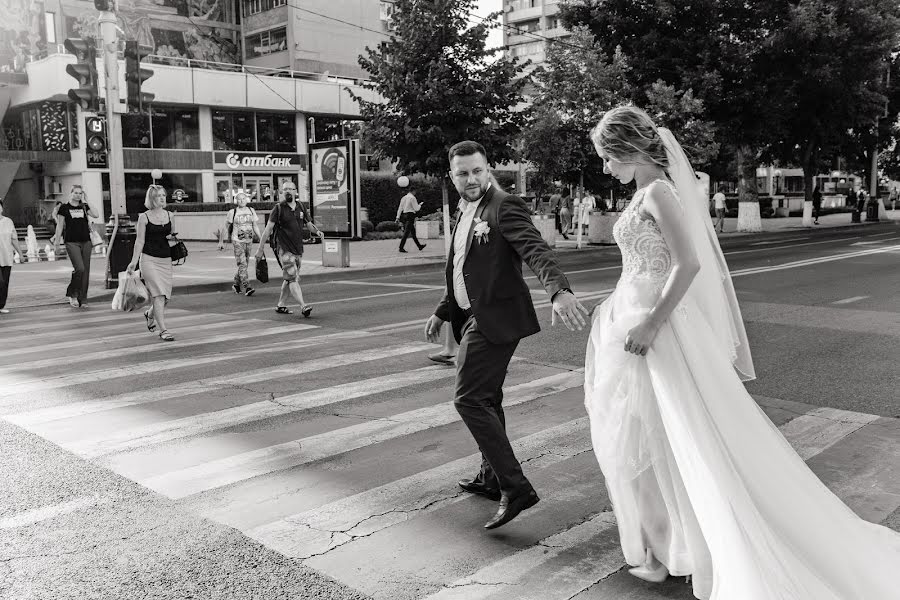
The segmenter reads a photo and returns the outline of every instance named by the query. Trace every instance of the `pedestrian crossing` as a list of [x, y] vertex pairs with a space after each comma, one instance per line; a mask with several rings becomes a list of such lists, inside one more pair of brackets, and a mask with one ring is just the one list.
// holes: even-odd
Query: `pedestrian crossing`
[[[304, 563], [365, 594], [381, 599], [569, 599], [588, 592], [591, 598], [619, 598], [608, 580], [624, 568], [612, 509], [591, 449], [589, 425], [583, 406], [583, 369], [514, 358], [508, 371], [504, 401], [511, 442], [543, 501], [508, 525], [491, 533], [482, 528], [497, 504], [462, 492], [455, 482], [476, 472], [481, 457], [451, 402], [454, 370], [425, 358], [438, 346], [396, 334], [410, 323], [373, 327], [371, 331], [341, 331], [322, 321], [290, 318], [280, 322], [244, 316], [174, 310], [169, 313], [179, 341], [166, 345], [147, 333], [140, 313], [113, 313], [76, 320], [69, 309], [17, 315], [0, 329], [0, 342], [15, 349], [0, 360], [0, 417], [175, 501], [184, 509], [235, 528], [257, 542]], [[900, 438], [898, 420], [758, 397], [761, 406], [822, 479], [866, 519], [880, 522], [900, 507], [900, 477], [883, 475], [900, 462], [900, 446], [883, 440]], [[691, 599], [690, 586], [665, 586], [664, 598]], [[93, 505], [85, 499], [64, 507], [66, 512]], [[852, 457], [852, 468], [841, 469], [841, 459]], [[37, 516], [10, 516], [12, 524]]]

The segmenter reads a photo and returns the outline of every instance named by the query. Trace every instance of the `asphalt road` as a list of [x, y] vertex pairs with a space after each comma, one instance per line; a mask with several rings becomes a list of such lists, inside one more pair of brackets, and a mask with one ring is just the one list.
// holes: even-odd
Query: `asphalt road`
[[[140, 314], [112, 314], [98, 303], [81, 312], [60, 306], [17, 312], [0, 323], [0, 448], [0, 599], [169, 598], [490, 598], [690, 600], [689, 588], [676, 578], [653, 587], [625, 573], [608, 500], [590, 448], [579, 381], [587, 333], [550, 327], [546, 295], [533, 277], [529, 279], [544, 330], [521, 343], [507, 379], [506, 402], [511, 439], [544, 501], [513, 523], [488, 535], [480, 527], [495, 508], [489, 501], [460, 494], [453, 482], [475, 469], [475, 447], [449, 403], [453, 369], [430, 364], [421, 329], [443, 291], [442, 273], [438, 269], [413, 275], [380, 276], [305, 284], [304, 293], [316, 305], [311, 319], [275, 314], [276, 285], [261, 286], [253, 298], [222, 292], [175, 295], [170, 328], [179, 341], [167, 346], [146, 332]], [[900, 385], [896, 367], [900, 320], [900, 226], [878, 225], [861, 230], [797, 232], [727, 239], [725, 249], [747, 324], [758, 377], [747, 388], [817, 474], [862, 517], [900, 530]], [[590, 306], [598, 304], [619, 278], [619, 251], [607, 247], [561, 254], [575, 292]]]

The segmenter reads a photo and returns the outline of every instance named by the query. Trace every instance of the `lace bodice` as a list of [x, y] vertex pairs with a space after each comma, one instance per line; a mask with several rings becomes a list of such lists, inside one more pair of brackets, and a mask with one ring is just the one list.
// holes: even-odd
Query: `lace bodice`
[[[672, 261], [669, 249], [656, 222], [641, 216], [640, 210], [648, 185], [636, 192], [629, 206], [625, 209], [613, 228], [613, 236], [621, 252], [623, 265], [622, 279], [637, 279], [646, 280], [661, 288], [667, 279], [672, 268]], [[659, 180], [669, 186], [673, 194], [678, 194], [673, 185], [667, 181]]]

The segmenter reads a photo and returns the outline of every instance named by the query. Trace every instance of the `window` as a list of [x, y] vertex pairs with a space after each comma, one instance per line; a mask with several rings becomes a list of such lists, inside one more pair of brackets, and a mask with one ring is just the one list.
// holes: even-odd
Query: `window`
[[214, 150], [223, 150], [252, 151], [256, 150], [255, 143], [254, 118], [253, 112], [223, 111], [213, 110], [212, 115]]
[[295, 118], [293, 114], [264, 113], [256, 113], [257, 148], [259, 151], [276, 152], [297, 152]]
[[540, 23], [539, 19], [529, 21], [520, 23], [516, 25], [510, 26], [510, 27], [514, 33], [537, 32], [541, 30]]
[[56, 32], [55, 13], [51, 12], [45, 12], [45, 25], [46, 41], [48, 44], [52, 44], [56, 43]]
[[561, 25], [558, 17], [554, 16], [555, 17], [547, 17], [547, 29], [556, 29], [562, 26]]
[[243, 0], [242, 4], [244, 16], [254, 15], [274, 8], [287, 5], [287, 0]]
[[150, 115], [130, 114], [122, 115], [123, 146], [130, 148], [179, 149], [200, 149], [198, 109], [153, 106]]
[[[176, 173], [164, 171], [161, 179], [155, 181], [164, 187], [167, 193], [167, 202], [175, 205], [172, 195], [175, 190], [181, 190], [185, 196], [183, 202], [194, 203], [202, 202], [202, 186], [200, 173]], [[150, 172], [125, 172], [124, 177], [126, 196], [126, 211], [130, 214], [138, 214], [146, 210], [143, 204], [147, 189], [153, 182]]]
[[540, 53], [543, 49], [543, 42], [539, 41], [534, 42], [529, 42], [517, 45], [510, 48], [510, 54], [514, 57], [525, 57], [534, 55]]
[[165, 108], [153, 106], [151, 116], [152, 143], [154, 148], [189, 149], [200, 149], [199, 135], [198, 111], [194, 109], [185, 109]]
[[246, 37], [245, 42], [246, 56], [248, 59], [261, 57], [270, 54], [286, 50], [287, 44], [286, 27], [281, 27], [276, 29], [263, 32]]

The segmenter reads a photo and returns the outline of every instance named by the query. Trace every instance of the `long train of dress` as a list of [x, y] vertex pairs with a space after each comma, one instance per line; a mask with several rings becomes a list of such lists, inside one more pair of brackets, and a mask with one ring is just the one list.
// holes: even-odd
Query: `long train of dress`
[[[656, 302], [668, 267], [663, 259], [656, 278], [643, 273], [654, 261], [628, 261], [633, 252], [667, 253], [660, 235], [648, 247], [646, 231], [630, 238], [644, 240], [622, 248], [626, 270], [614, 293], [595, 310], [586, 357], [585, 402], [591, 421], [593, 445], [613, 502], [626, 561], [635, 566], [643, 563], [647, 547], [676, 575], [693, 574], [694, 596], [707, 600], [900, 600], [900, 533], [860, 519], [818, 479], [750, 396], [700, 310], [688, 300], [682, 302], [662, 327], [645, 358], [624, 352], [624, 338]], [[634, 218], [631, 228], [644, 227]]]

